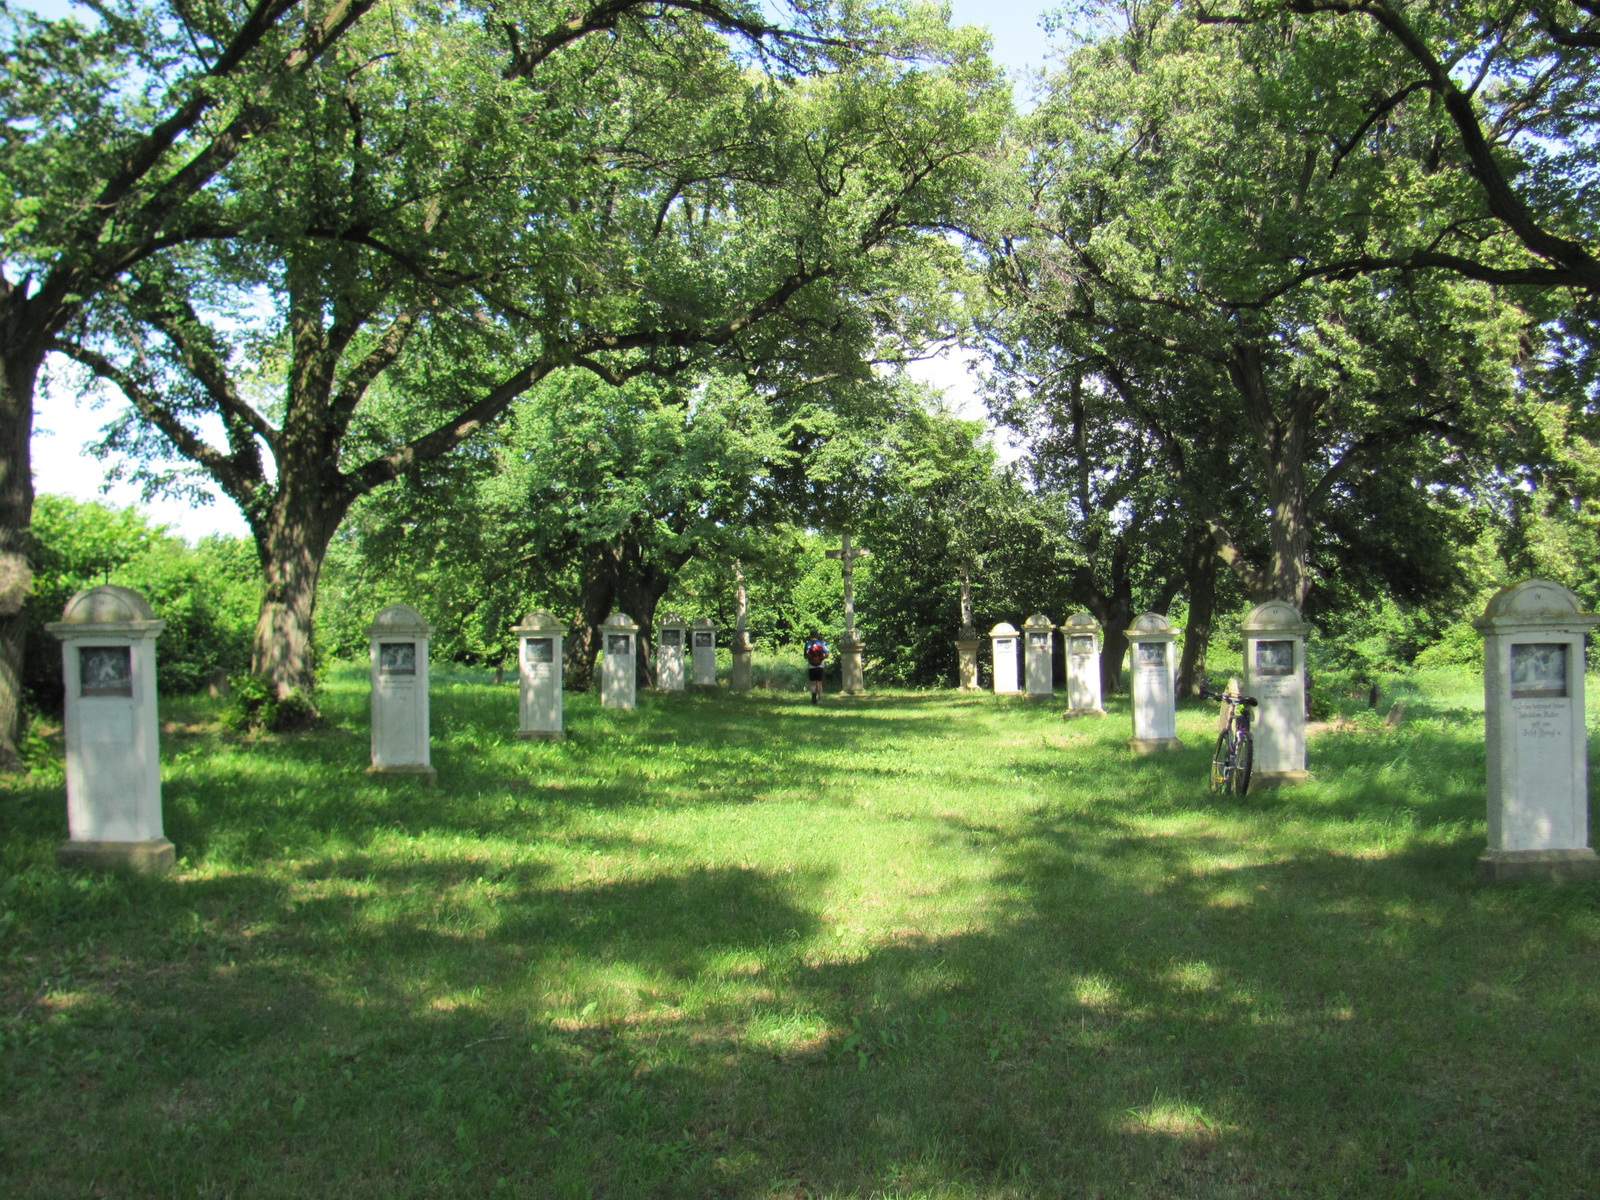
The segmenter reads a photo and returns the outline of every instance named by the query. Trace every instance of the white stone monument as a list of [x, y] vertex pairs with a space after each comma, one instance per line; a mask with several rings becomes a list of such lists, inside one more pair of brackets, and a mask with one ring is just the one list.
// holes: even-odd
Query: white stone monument
[[59, 865], [165, 873], [175, 864], [175, 849], [163, 832], [155, 640], [164, 627], [141, 594], [128, 588], [106, 585], [79, 592], [66, 604], [61, 620], [45, 626], [62, 644], [65, 697], [66, 786], [69, 840], [56, 851]]
[[371, 727], [371, 774], [419, 776], [431, 782], [437, 775], [430, 761], [429, 643], [433, 630], [419, 613], [402, 603], [385, 607], [365, 631], [370, 640]]
[[1269, 601], [1255, 606], [1244, 619], [1245, 661], [1244, 693], [1259, 700], [1253, 725], [1253, 769], [1250, 790], [1308, 781], [1305, 723], [1305, 638], [1312, 628], [1292, 605], [1283, 601]]
[[1175, 730], [1175, 631], [1165, 616], [1146, 612], [1135, 620], [1125, 634], [1130, 644], [1133, 734], [1127, 745], [1136, 753], [1144, 754], [1183, 748]]
[[716, 689], [716, 627], [709, 618], [702, 617], [695, 620], [691, 631], [693, 640], [692, 653], [693, 686], [700, 689]]
[[1027, 693], [1030, 700], [1047, 700], [1054, 695], [1053, 678], [1054, 624], [1046, 615], [1036, 613], [1023, 623]]
[[747, 633], [748, 601], [745, 579], [741, 565], [736, 561], [734, 568], [736, 584], [736, 627], [731, 649], [730, 691], [740, 692], [752, 690], [752, 645]]
[[852, 548], [849, 534], [844, 532], [841, 536], [841, 549], [826, 551], [827, 558], [841, 561], [843, 588], [844, 631], [839, 644], [841, 680], [840, 695], [865, 695], [864, 670], [862, 655], [866, 644], [856, 636], [853, 588], [853, 562], [869, 555], [868, 551]]
[[638, 625], [626, 614], [620, 612], [609, 615], [602, 625], [601, 705], [607, 708], [633, 709], [636, 703], [637, 671], [636, 661]]
[[1069, 707], [1065, 715], [1071, 717], [1094, 715], [1104, 717], [1101, 674], [1102, 628], [1090, 613], [1080, 612], [1070, 616], [1061, 628], [1066, 644]]
[[1488, 845], [1477, 869], [1489, 880], [1544, 879], [1592, 879], [1600, 876], [1600, 860], [1590, 845], [1584, 681], [1586, 633], [1600, 623], [1600, 616], [1583, 612], [1577, 597], [1559, 584], [1534, 579], [1497, 592], [1474, 625], [1484, 637]]
[[512, 629], [519, 640], [519, 666], [520, 700], [518, 737], [525, 740], [564, 740], [562, 677], [564, 629], [554, 615], [544, 610], [537, 610], [526, 617], [522, 624]]
[[670, 613], [661, 622], [658, 629], [656, 686], [658, 691], [682, 693], [685, 689], [684, 651], [689, 639], [690, 625], [680, 614]]
[[1006, 621], [994, 626], [990, 634], [994, 675], [993, 684], [996, 696], [1020, 693], [1018, 664], [1019, 632]]

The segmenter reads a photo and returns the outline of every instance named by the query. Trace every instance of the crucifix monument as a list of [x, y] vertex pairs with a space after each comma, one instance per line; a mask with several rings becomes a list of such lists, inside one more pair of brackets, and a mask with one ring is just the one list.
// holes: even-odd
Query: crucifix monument
[[747, 632], [748, 602], [745, 577], [742, 571], [742, 563], [735, 561], [734, 570], [736, 585], [736, 627], [731, 649], [732, 653], [732, 663], [730, 679], [730, 691], [749, 691], [752, 685], [751, 668], [752, 647]]
[[865, 645], [856, 637], [854, 621], [853, 580], [853, 564], [856, 559], [868, 556], [868, 551], [851, 548], [849, 533], [842, 533], [840, 549], [827, 551], [827, 558], [841, 561], [843, 581], [844, 631], [840, 644], [841, 695], [861, 695], [865, 693], [864, 674], [861, 655]]
[[977, 690], [979, 686], [977, 654], [980, 643], [979, 636], [974, 626], [971, 596], [971, 573], [974, 563], [962, 558], [951, 563], [958, 571], [960, 582], [960, 598], [961, 626], [956, 643], [958, 654], [960, 685], [961, 690]]

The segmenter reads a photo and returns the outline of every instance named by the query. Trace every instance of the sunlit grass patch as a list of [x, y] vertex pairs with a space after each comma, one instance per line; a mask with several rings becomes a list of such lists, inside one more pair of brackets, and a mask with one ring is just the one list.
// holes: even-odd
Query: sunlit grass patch
[[[1421, 1178], [1462, 1196], [1529, 1195], [1534, 1163], [1546, 1195], [1583, 1195], [1600, 1106], [1600, 889], [1479, 888], [1470, 870], [1483, 842], [1482, 728], [1459, 679], [1411, 681], [1407, 723], [1318, 734], [1309, 785], [1223, 800], [1205, 784], [1215, 708], [1183, 707], [1178, 754], [1130, 756], [1125, 698], [1103, 720], [1062, 722], [1059, 707], [945, 693], [885, 694], [813, 708], [799, 695], [644, 697], [634, 713], [604, 712], [590, 695], [567, 696], [569, 742], [516, 742], [514, 687], [447, 670], [435, 695], [437, 787], [367, 778], [365, 673], [341, 669], [328, 684], [326, 734], [235, 739], [204, 721], [209, 702], [167, 704], [176, 732], [164, 741], [168, 823], [183, 865], [165, 881], [60, 873], [50, 858], [64, 831], [61, 784], [42, 775], [0, 794], [0, 1063], [10, 1090], [0, 1180], [7, 1194], [496, 1195], [629, 1196], [1239, 1196], [1412, 1194]], [[159, 1173], [129, 1162], [125, 1146], [147, 1146]]]

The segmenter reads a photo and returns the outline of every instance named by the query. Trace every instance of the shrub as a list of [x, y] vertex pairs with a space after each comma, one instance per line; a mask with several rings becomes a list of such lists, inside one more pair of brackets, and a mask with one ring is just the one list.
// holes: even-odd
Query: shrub
[[275, 685], [265, 677], [249, 673], [231, 676], [231, 697], [221, 717], [224, 726], [236, 732], [298, 732], [320, 725], [320, 717], [310, 698], [296, 691], [282, 698], [277, 696]]

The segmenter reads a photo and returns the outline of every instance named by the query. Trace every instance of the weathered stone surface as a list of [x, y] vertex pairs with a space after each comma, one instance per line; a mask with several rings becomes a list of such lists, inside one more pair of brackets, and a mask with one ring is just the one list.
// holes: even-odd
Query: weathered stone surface
[[990, 634], [994, 672], [994, 692], [998, 695], [1016, 694], [1020, 692], [1018, 663], [1019, 643], [1019, 632], [1006, 621], [994, 626]]
[[1253, 724], [1254, 769], [1251, 790], [1295, 783], [1307, 779], [1305, 659], [1305, 638], [1312, 628], [1292, 605], [1282, 601], [1269, 601], [1252, 608], [1242, 624], [1245, 643], [1245, 693], [1259, 700]]
[[565, 629], [553, 614], [545, 610], [535, 610], [511, 631], [518, 637], [519, 687], [519, 726], [517, 736], [525, 740], [564, 740], [562, 674]]
[[1484, 664], [1488, 849], [1479, 872], [1489, 879], [1544, 878], [1580, 878], [1591, 869], [1587, 742], [1585, 719], [1585, 635], [1600, 622], [1600, 616], [1584, 612], [1575, 594], [1551, 581], [1529, 580], [1496, 593], [1474, 625], [1485, 638]]
[[636, 704], [637, 672], [637, 639], [638, 625], [626, 614], [620, 612], [609, 615], [601, 626], [601, 705], [606, 708], [633, 709]]
[[1125, 633], [1130, 645], [1133, 735], [1128, 742], [1129, 748], [1139, 755], [1182, 748], [1175, 729], [1175, 631], [1166, 617], [1155, 613], [1145, 613], [1135, 620]]
[[421, 777], [431, 781], [437, 775], [431, 764], [431, 719], [429, 693], [429, 644], [434, 629], [417, 611], [402, 603], [385, 607], [365, 631], [369, 639], [369, 674], [371, 693], [371, 773]]

